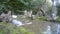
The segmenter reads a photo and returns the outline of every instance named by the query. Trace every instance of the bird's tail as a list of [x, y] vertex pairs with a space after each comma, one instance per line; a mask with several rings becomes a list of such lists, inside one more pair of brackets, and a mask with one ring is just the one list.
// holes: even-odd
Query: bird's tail
[[28, 22], [30, 23], [22, 24], [23, 25], [28, 25], [32, 24], [32, 22]]

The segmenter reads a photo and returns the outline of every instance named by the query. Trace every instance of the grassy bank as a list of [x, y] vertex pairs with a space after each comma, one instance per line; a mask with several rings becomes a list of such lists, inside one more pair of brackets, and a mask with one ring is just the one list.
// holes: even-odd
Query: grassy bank
[[[47, 17], [44, 16], [41, 16], [41, 17], [35, 16], [34, 20], [38, 20], [38, 21], [50, 21], [50, 20], [47, 20]], [[24, 18], [22, 16], [18, 16], [18, 18], [17, 18], [18, 20], [24, 20]], [[60, 22], [60, 17], [57, 18], [55, 21], [57, 22]], [[26, 18], [25, 19], [26, 19]]]
[[29, 31], [23, 27], [22, 26], [18, 27], [11, 23], [1, 22], [0, 25], [0, 34], [34, 34], [34, 32]]

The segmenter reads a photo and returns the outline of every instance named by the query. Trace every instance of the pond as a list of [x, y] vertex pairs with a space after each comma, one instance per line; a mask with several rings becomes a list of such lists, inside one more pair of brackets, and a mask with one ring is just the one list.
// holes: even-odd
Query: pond
[[[34, 32], [36, 33], [34, 34], [60, 34], [60, 23], [56, 22], [50, 22], [38, 20], [33, 20], [32, 23], [33, 24], [27, 25], [22, 26], [24, 27], [28, 30]], [[24, 19], [20, 18], [22, 19], [17, 18], [24, 23], [24, 21], [27, 19]]]
[[34, 22], [30, 25], [25, 25], [24, 27], [29, 30], [35, 32], [35, 34], [60, 34], [60, 24], [53, 22], [40, 21], [39, 22], [37, 21], [32, 21]]

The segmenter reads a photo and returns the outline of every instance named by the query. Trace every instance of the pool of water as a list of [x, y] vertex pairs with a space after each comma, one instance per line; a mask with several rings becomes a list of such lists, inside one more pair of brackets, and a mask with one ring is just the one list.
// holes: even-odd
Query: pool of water
[[[22, 26], [25, 27], [27, 30], [35, 32], [35, 34], [60, 34], [60, 23], [54, 22], [50, 22], [37, 20], [33, 20], [32, 23], [33, 24], [27, 25]], [[23, 24], [25, 20], [26, 22], [26, 19], [20, 19], [21, 22], [22, 20]]]
[[40, 21], [32, 21], [34, 22], [30, 25], [25, 25], [24, 27], [29, 30], [35, 32], [35, 34], [60, 34], [59, 31], [60, 33], [60, 24], [53, 22]]

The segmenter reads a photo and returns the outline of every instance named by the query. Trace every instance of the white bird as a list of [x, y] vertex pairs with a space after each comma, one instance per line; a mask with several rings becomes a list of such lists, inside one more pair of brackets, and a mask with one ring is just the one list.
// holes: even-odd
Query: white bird
[[12, 20], [12, 23], [16, 25], [16, 26], [20, 26], [28, 24], [32, 24], [32, 22], [24, 24], [20, 21], [16, 20]]
[[12, 20], [12, 23], [16, 25], [16, 26], [20, 26], [25, 24], [21, 24], [23, 23], [17, 20]]
[[12, 15], [12, 18], [17, 18], [17, 16], [16, 15]]

